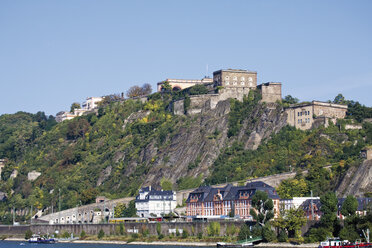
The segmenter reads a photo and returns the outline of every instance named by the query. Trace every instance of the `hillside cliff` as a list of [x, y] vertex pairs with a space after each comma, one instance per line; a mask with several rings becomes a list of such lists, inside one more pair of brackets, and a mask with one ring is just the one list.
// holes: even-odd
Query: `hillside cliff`
[[353, 167], [349, 169], [341, 181], [339, 186], [337, 188], [337, 194], [341, 197], [345, 197], [351, 195], [362, 197], [367, 193], [372, 193], [372, 160], [366, 160], [358, 166]]
[[[1, 134], [0, 157], [8, 159], [1, 175], [0, 190], [8, 194], [8, 201], [0, 204], [0, 208], [5, 211], [10, 204], [19, 209], [32, 205], [39, 209], [52, 205], [56, 208], [60, 189], [63, 209], [93, 202], [97, 195], [105, 195], [110, 198], [116, 198], [135, 195], [142, 185], [165, 186], [181, 189], [197, 187], [202, 184], [213, 184], [228, 181], [245, 180], [254, 177], [305, 169], [309, 170], [303, 194], [309, 194], [311, 188], [316, 195], [334, 189], [339, 179], [343, 178], [345, 172], [359, 163], [359, 151], [366, 144], [371, 143], [371, 127], [365, 124], [362, 130], [345, 130], [342, 123], [338, 126], [321, 127], [310, 131], [303, 131], [287, 126], [286, 114], [281, 103], [262, 103], [257, 93], [253, 92], [240, 101], [231, 99], [219, 101], [213, 109], [203, 104], [199, 106], [183, 106], [184, 112], [193, 114], [173, 115], [172, 103], [181, 99], [179, 93], [150, 95], [147, 102], [128, 100], [121, 102], [106, 102], [94, 113], [56, 124], [51, 117], [47, 117], [41, 113], [34, 115], [21, 112], [13, 115], [4, 115], [0, 117], [0, 130]], [[322, 168], [331, 165], [331, 172]], [[186, 108], [198, 108], [194, 112]]]

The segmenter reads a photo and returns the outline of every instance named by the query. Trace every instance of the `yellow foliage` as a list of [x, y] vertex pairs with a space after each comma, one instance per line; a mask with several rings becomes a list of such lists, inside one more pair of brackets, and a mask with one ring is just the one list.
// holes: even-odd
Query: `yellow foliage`
[[145, 117], [143, 118], [138, 122], [143, 123], [148, 123], [149, 122], [148, 117]]
[[155, 111], [159, 111], [161, 109], [162, 105], [162, 101], [158, 100], [155, 101], [151, 100], [153, 101], [148, 101], [145, 106], [144, 109], [146, 110]]
[[339, 164], [341, 168], [342, 166], [342, 169], [345, 165], [345, 161], [344, 160], [340, 160]]

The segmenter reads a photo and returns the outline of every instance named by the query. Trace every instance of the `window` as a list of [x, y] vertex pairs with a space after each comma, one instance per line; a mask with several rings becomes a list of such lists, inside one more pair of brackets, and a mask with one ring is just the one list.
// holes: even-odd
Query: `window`
[[229, 76], [227, 76], [226, 75], [225, 80], [229, 80]]
[[226, 81], [225, 84], [228, 85], [230, 84], [229, 81]]
[[233, 80], [237, 80], [237, 77], [235, 76], [234, 75]]
[[243, 82], [242, 80], [241, 85], [244, 85], [244, 81]]
[[241, 77], [241, 81], [245, 81], [245, 77]]
[[310, 111], [308, 111], [308, 115], [310, 115]]
[[235, 81], [234, 80], [233, 85], [237, 85], [237, 82]]

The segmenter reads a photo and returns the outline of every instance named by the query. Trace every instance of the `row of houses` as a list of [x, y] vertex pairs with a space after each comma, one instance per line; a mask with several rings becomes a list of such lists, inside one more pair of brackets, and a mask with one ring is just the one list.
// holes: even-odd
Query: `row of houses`
[[[231, 217], [247, 220], [253, 220], [250, 212], [252, 208], [252, 198], [257, 191], [261, 191], [266, 192], [268, 196], [273, 202], [274, 218], [278, 217], [281, 210], [287, 210], [293, 208], [300, 208], [304, 210], [306, 217], [310, 220], [318, 220], [322, 217], [320, 197], [295, 197], [292, 199], [280, 199], [274, 187], [260, 181], [247, 183], [245, 186], [234, 186], [230, 184], [223, 187], [201, 186], [190, 193], [186, 201], [186, 218], [191, 219], [221, 219]], [[175, 211], [176, 205], [176, 194], [172, 191], [160, 191], [149, 187], [141, 189], [135, 201], [138, 216], [147, 218], [164, 216]], [[372, 206], [372, 198], [357, 198], [358, 204], [357, 214], [362, 215], [366, 215], [368, 206]], [[341, 212], [341, 207], [346, 198], [340, 198], [338, 201], [338, 218], [345, 219]]]

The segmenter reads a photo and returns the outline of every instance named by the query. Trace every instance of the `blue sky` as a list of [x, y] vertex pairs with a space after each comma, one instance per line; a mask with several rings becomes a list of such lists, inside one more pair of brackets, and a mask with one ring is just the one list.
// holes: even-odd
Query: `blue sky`
[[156, 83], [166, 78], [202, 78], [206, 73], [206, 65], [209, 64], [209, 76], [213, 71], [223, 68], [238, 68], [258, 71], [258, 82], [283, 82], [283, 96], [290, 94], [303, 101], [333, 99], [340, 92], [347, 98], [355, 100], [372, 107], [372, 1], [194, 1], [121, 1], [105, 0], [27, 1], [1, 0], [0, 5], [0, 114], [22, 111], [33, 112], [42, 111], [54, 115], [61, 110], [68, 110], [72, 102], [82, 102], [86, 97], [125, 92], [130, 86], [150, 83], [156, 90]]

